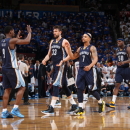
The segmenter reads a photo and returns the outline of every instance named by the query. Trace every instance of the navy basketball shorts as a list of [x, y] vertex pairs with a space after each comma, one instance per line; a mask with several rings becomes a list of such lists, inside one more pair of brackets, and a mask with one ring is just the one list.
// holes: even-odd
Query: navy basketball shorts
[[20, 70], [18, 69], [11, 68], [9, 69], [2, 68], [3, 83], [3, 87], [6, 89], [10, 88], [15, 89], [22, 87], [25, 87], [25, 82], [23, 78]]
[[94, 68], [92, 68], [88, 71], [84, 71], [83, 68], [79, 68], [78, 74], [77, 77], [76, 85], [78, 89], [80, 89], [84, 91], [86, 87], [87, 86], [89, 90], [93, 91], [97, 89], [97, 76], [96, 69]]
[[67, 85], [66, 71], [67, 71], [66, 65], [63, 64], [62, 66], [55, 66], [57, 65], [53, 66], [54, 71], [53, 72], [53, 79], [52, 77], [53, 81], [53, 86], [63, 87], [61, 86], [66, 85]]
[[130, 81], [130, 68], [117, 68], [115, 76], [115, 79], [116, 83], [120, 83], [124, 80], [128, 85]]
[[57, 94], [59, 90], [59, 88], [63, 88], [62, 89], [65, 93], [67, 96], [67, 97], [71, 95], [71, 92], [67, 86], [67, 78], [66, 77], [67, 67], [64, 63], [63, 65], [59, 67], [60, 66], [53, 66], [54, 71], [53, 72], [53, 79], [52, 77], [53, 81], [53, 96], [59, 96]]

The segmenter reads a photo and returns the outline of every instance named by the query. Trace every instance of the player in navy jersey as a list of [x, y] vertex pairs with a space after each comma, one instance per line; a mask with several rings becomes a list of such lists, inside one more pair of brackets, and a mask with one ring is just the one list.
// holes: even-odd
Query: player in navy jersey
[[[70, 111], [67, 112], [69, 112], [75, 110], [77, 107], [76, 103], [73, 98], [71, 94], [71, 92], [67, 86], [67, 82], [66, 77], [67, 66], [66, 61], [70, 60], [69, 59], [69, 58], [66, 53], [65, 46], [66, 41], [69, 45], [69, 43], [66, 39], [62, 38], [61, 33], [62, 35], [62, 28], [58, 25], [53, 27], [53, 32], [54, 38], [51, 42], [49, 48], [48, 54], [46, 56], [43, 60], [42, 62], [45, 66], [46, 64], [46, 62], [51, 58], [53, 65], [53, 78], [52, 78], [54, 82], [53, 83], [53, 93], [51, 103], [49, 106], [49, 108], [47, 110], [41, 111], [43, 114], [54, 114], [54, 107], [56, 103], [56, 102], [59, 98], [58, 99], [59, 91], [59, 87], [62, 87], [63, 90], [67, 96], [69, 100], [72, 105]], [[57, 65], [62, 61], [63, 59], [65, 63], [60, 66]]]
[[[28, 44], [30, 43], [31, 35], [31, 28], [29, 24], [27, 27], [28, 34], [26, 38], [22, 40], [21, 38], [20, 40], [20, 30], [17, 36], [17, 38], [13, 38], [15, 34], [14, 31], [14, 29], [10, 26], [5, 27], [5, 32], [6, 38], [1, 41], [0, 44], [0, 48], [2, 52], [2, 68], [3, 82], [3, 86], [5, 90], [4, 92], [3, 99], [3, 108], [1, 116], [3, 118], [13, 118], [12, 114], [13, 115], [20, 117], [24, 117], [25, 116], [21, 114], [18, 107], [19, 107], [20, 102], [23, 96], [23, 94], [25, 90], [25, 83], [20, 71], [18, 68], [17, 62], [16, 51], [16, 44], [20, 45], [24, 44]], [[14, 106], [10, 114], [7, 110], [7, 106], [11, 89], [18, 89], [17, 95], [16, 97], [16, 101]]]
[[79, 69], [76, 83], [77, 87], [77, 91], [79, 106], [74, 112], [74, 115], [79, 115], [84, 113], [83, 106], [83, 90], [84, 92], [86, 85], [88, 89], [88, 92], [92, 95], [98, 100], [99, 108], [99, 112], [104, 112], [105, 102], [101, 100], [100, 95], [97, 91], [97, 87], [96, 82], [97, 76], [96, 71], [94, 67], [98, 60], [97, 52], [96, 48], [92, 45], [90, 43], [92, 37], [90, 33], [85, 33], [82, 38], [82, 43], [83, 41], [84, 45], [78, 48], [76, 52], [74, 54], [72, 53], [70, 45], [67, 42], [65, 45], [66, 49], [67, 47], [67, 52], [71, 59], [77, 59], [79, 56]]
[[[113, 95], [112, 100], [110, 103], [106, 103], [107, 108], [108, 107], [115, 108], [115, 103], [119, 89], [120, 86], [122, 81], [124, 80], [129, 86], [130, 82], [130, 70], [129, 66], [130, 60], [129, 61], [130, 55], [130, 47], [127, 47], [124, 42], [124, 39], [123, 38], [119, 38], [118, 40], [117, 38], [117, 43], [118, 47], [116, 51], [116, 53], [118, 61], [117, 68], [115, 76], [115, 80], [116, 82], [115, 87], [113, 91]], [[130, 107], [127, 108], [130, 109]]]

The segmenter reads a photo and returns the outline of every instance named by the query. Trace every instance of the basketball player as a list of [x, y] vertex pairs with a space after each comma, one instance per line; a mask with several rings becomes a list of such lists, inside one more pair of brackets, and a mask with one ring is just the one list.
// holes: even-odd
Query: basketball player
[[76, 109], [77, 107], [76, 103], [73, 98], [70, 91], [67, 86], [66, 73], [67, 66], [66, 63], [62, 64], [61, 66], [57, 66], [60, 62], [60, 61], [64, 59], [64, 63], [65, 62], [69, 60], [69, 58], [66, 54], [65, 49], [65, 43], [68, 42], [66, 39], [62, 38], [61, 33], [62, 33], [62, 29], [59, 25], [53, 27], [53, 31], [54, 39], [51, 41], [48, 53], [44, 59], [43, 60], [42, 62], [45, 66], [46, 64], [46, 63], [50, 58], [50, 56], [53, 64], [53, 94], [51, 102], [51, 104], [50, 104], [48, 109], [44, 111], [40, 111], [44, 114], [54, 114], [54, 107], [56, 103], [56, 102], [58, 99], [59, 91], [59, 87], [63, 87], [62, 88], [67, 96], [68, 98], [68, 99], [72, 105], [70, 111], [72, 111]]
[[74, 54], [72, 53], [70, 45], [67, 42], [65, 45], [67, 52], [71, 59], [77, 59], [79, 56], [79, 69], [76, 83], [78, 90], [77, 90], [79, 106], [74, 112], [74, 115], [79, 115], [84, 113], [83, 106], [83, 92], [87, 84], [88, 87], [88, 90], [90, 94], [94, 96], [98, 101], [99, 107], [99, 112], [103, 112], [104, 110], [105, 105], [104, 101], [102, 101], [99, 94], [96, 90], [97, 90], [96, 81], [96, 71], [94, 67], [98, 60], [97, 52], [96, 48], [92, 45], [90, 43], [92, 37], [90, 33], [85, 33], [82, 38], [82, 43], [83, 41], [84, 45], [78, 48], [76, 52]]
[[[116, 72], [115, 76], [115, 80], [116, 82], [115, 87], [113, 91], [113, 95], [112, 100], [110, 103], [106, 103], [106, 106], [111, 108], [115, 108], [115, 104], [116, 100], [120, 85], [121, 85], [121, 83], [123, 80], [124, 78], [124, 80], [128, 85], [130, 82], [130, 70], [129, 65], [130, 59], [129, 61], [130, 55], [130, 47], [125, 46], [124, 40], [123, 38], [119, 38], [118, 40], [117, 38], [117, 44], [118, 46], [116, 56], [117, 54], [117, 60], [118, 60]], [[130, 107], [127, 108], [130, 109]]]
[[[25, 83], [20, 71], [18, 68], [16, 54], [16, 44], [22, 45], [23, 44], [28, 44], [30, 43], [31, 35], [31, 29], [30, 25], [27, 25], [27, 29], [28, 33], [27, 37], [25, 39], [21, 40], [19, 34], [20, 36], [20, 31], [18, 34], [17, 38], [13, 38], [15, 34], [14, 31], [14, 29], [10, 26], [5, 27], [5, 30], [6, 38], [1, 41], [0, 44], [0, 48], [2, 51], [2, 66], [3, 82], [3, 86], [5, 90], [4, 92], [3, 99], [3, 108], [1, 116], [3, 118], [13, 118], [12, 114], [13, 115], [20, 117], [24, 117], [25, 116], [21, 114], [18, 107], [19, 107], [20, 102], [23, 96], [23, 94], [25, 90]], [[7, 106], [11, 89], [15, 89], [13, 88], [18, 89], [18, 90], [16, 98], [16, 101], [14, 106], [11, 112], [10, 114], [7, 110]]]
[[[79, 60], [75, 62], [75, 70], [74, 68], [75, 76], [75, 84], [77, 80], [77, 78], [79, 67]], [[82, 108], [85, 108], [85, 105], [88, 99], [88, 93], [86, 94], [85, 95], [86, 87], [83, 93], [83, 101], [84, 107]]]

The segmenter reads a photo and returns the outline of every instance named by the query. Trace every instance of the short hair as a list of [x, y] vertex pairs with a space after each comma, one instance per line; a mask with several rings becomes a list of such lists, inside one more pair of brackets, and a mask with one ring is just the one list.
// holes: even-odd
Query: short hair
[[57, 30], [62, 31], [62, 27], [60, 25], [56, 25], [52, 28], [55, 29], [59, 29]]
[[4, 30], [4, 33], [7, 34], [12, 30], [13, 30], [13, 27], [11, 26], [6, 26]]
[[22, 60], [24, 57], [24, 55], [22, 54], [19, 55], [19, 60]]

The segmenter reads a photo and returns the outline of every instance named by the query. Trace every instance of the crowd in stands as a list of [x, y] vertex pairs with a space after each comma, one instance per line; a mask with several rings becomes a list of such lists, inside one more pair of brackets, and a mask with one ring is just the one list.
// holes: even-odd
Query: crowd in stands
[[120, 1], [119, 4], [119, 9], [122, 11], [130, 11], [130, 1], [128, 0], [123, 0], [125, 1]]
[[122, 35], [125, 40], [126, 43], [129, 44], [130, 44], [130, 11], [121, 11], [120, 14], [120, 30]]
[[26, 15], [26, 17], [23, 11], [20, 15], [21, 19], [17, 17], [17, 11], [14, 11], [13, 15], [14, 16], [10, 17], [10, 14], [6, 14], [6, 16], [0, 19], [0, 31], [3, 32], [3, 28], [8, 25], [12, 25], [14, 28], [16, 33], [20, 30], [21, 30], [21, 34], [23, 39], [25, 37], [27, 33], [25, 30], [27, 24], [31, 24], [33, 32], [32, 33], [32, 39], [30, 44], [28, 45], [22, 45], [17, 47], [17, 52], [24, 53], [28, 52], [29, 53], [37, 53], [39, 59], [42, 59], [46, 54], [48, 50], [48, 46], [50, 41], [53, 37], [52, 29], [54, 25], [61, 25], [63, 28], [63, 32], [62, 34], [64, 38], [68, 39], [69, 43], [70, 42], [71, 46], [74, 51], [81, 45], [81, 38], [84, 32], [88, 32], [92, 34], [93, 37], [91, 43], [92, 44], [96, 46], [98, 51], [99, 57], [99, 61], [105, 61], [111, 58], [115, 59], [114, 58], [114, 57], [116, 46], [115, 42], [114, 44], [113, 42], [111, 34], [111, 29], [109, 25], [109, 21], [107, 16], [105, 15], [99, 15], [97, 12], [93, 13], [69, 13], [55, 14], [57, 13], [49, 14], [49, 13], [43, 16], [42, 18], [38, 19], [32, 14], [33, 15]]

